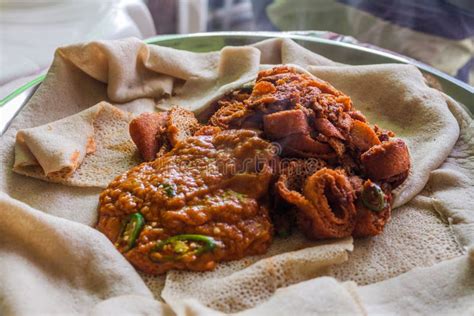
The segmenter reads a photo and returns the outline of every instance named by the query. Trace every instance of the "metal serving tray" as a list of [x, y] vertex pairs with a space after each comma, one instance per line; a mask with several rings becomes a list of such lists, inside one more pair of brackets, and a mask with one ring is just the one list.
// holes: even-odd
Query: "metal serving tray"
[[[354, 65], [393, 63], [413, 64], [423, 72], [434, 76], [440, 83], [444, 92], [465, 106], [472, 118], [474, 111], [474, 87], [473, 87], [423, 63], [391, 53], [349, 43], [309, 36], [303, 33], [255, 32], [216, 32], [214, 33], [201, 33], [185, 35], [164, 35], [151, 38], [145, 41], [148, 43], [197, 52], [205, 52], [217, 50], [229, 45], [235, 46], [251, 44], [263, 40], [276, 37], [285, 38], [291, 38], [301, 45], [312, 51], [322, 55], [337, 62]], [[31, 97], [45, 77], [41, 76], [16, 90], [0, 101], [0, 134], [4, 133], [9, 124]]]

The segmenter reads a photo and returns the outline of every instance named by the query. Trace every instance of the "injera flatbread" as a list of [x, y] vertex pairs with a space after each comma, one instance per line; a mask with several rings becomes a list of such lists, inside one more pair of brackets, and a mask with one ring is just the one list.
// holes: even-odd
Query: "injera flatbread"
[[69, 185], [83, 187], [106, 187], [113, 179], [141, 162], [138, 152], [128, 133], [128, 125], [133, 117], [130, 113], [121, 110], [105, 102], [101, 102], [94, 106], [76, 114], [42, 126], [21, 130], [17, 135], [17, 141], [15, 145], [15, 161], [13, 169], [17, 173], [44, 180]]
[[[408, 143], [416, 167], [397, 198], [398, 208], [394, 210], [393, 218], [383, 235], [371, 239], [355, 241], [355, 249], [345, 264], [333, 267], [329, 273], [343, 280], [356, 280], [362, 284], [375, 282], [402, 274], [418, 266], [439, 266], [438, 262], [462, 255], [463, 248], [474, 241], [472, 196], [473, 162], [472, 119], [454, 102], [439, 92], [426, 86], [418, 70], [407, 65], [338, 66], [324, 57], [312, 53], [289, 40], [269, 40], [250, 47], [225, 49], [221, 53], [199, 54], [146, 45], [135, 39], [99, 42], [61, 48], [56, 53], [54, 62], [44, 83], [0, 140], [1, 190], [33, 207], [22, 204], [13, 210], [14, 200], [6, 197], [0, 207], [2, 214], [13, 211], [27, 218], [33, 213], [39, 219], [27, 232], [18, 225], [5, 223], [2, 233], [4, 240], [28, 240], [34, 236], [56, 236], [45, 243], [52, 246], [66, 237], [73, 243], [76, 256], [87, 250], [105, 252], [123, 265], [130, 267], [109, 242], [99, 250], [82, 241], [82, 235], [76, 235], [77, 226], [68, 225], [62, 236], [54, 232], [64, 223], [50, 220], [50, 216], [36, 210], [88, 225], [95, 225], [98, 189], [74, 187], [50, 183], [12, 173], [15, 137], [18, 130], [43, 125], [82, 111], [103, 100], [133, 113], [147, 112], [156, 101], [162, 107], [180, 100], [190, 109], [199, 112], [215, 97], [227, 89], [253, 78], [261, 64], [293, 63], [307, 68], [313, 72], [353, 98], [356, 108], [362, 109], [371, 122], [393, 130]], [[79, 270], [71, 270], [72, 275], [56, 272], [51, 258], [26, 255], [21, 243], [0, 243], [0, 257], [9, 259], [8, 264], [0, 266], [0, 293], [5, 299], [0, 304], [0, 309], [7, 314], [17, 311], [32, 311], [24, 302], [36, 296], [41, 303], [35, 302], [37, 312], [49, 313], [60, 310], [64, 313], [92, 310], [97, 313], [127, 311], [136, 312], [140, 309], [133, 302], [139, 301], [160, 313], [169, 311], [153, 299], [150, 292], [126, 293], [114, 289], [133, 286], [143, 289], [144, 283], [126, 271], [118, 270], [115, 275], [95, 261], [79, 260], [78, 256], [57, 259], [66, 266], [77, 265]], [[262, 300], [273, 303], [281, 301], [281, 292], [274, 287], [258, 300], [256, 308], [268, 306]], [[333, 304], [328, 307], [331, 312], [348, 311], [338, 305], [351, 308], [359, 305], [348, 300], [347, 304]], [[187, 87], [201, 87], [200, 96], [192, 95], [192, 102], [185, 103]], [[41, 291], [47, 293], [56, 286], [61, 289], [49, 300], [41, 300]], [[354, 292], [351, 286], [339, 286], [331, 280], [337, 293]], [[43, 243], [31, 243], [29, 253], [42, 252]], [[248, 278], [245, 268], [237, 263], [233, 274], [242, 271], [240, 279]], [[180, 306], [180, 298], [168, 292], [168, 300], [172, 300], [175, 307]], [[317, 245], [312, 248], [288, 250], [318, 254]], [[405, 294], [415, 298], [417, 289], [405, 289]], [[169, 284], [169, 288], [186, 287], [186, 282]], [[279, 271], [281, 265], [273, 266], [264, 272]], [[101, 279], [87, 272], [101, 270]], [[297, 234], [286, 245], [297, 245]], [[178, 94], [161, 102], [159, 98], [174, 93]], [[157, 299], [161, 284], [159, 280], [154, 293]], [[26, 298], [19, 289], [31, 288]], [[252, 306], [252, 301], [244, 306], [237, 306], [235, 311]], [[269, 260], [274, 263], [289, 262], [291, 255], [284, 261]], [[245, 292], [245, 299], [254, 296], [253, 292]], [[446, 302], [448, 307], [456, 301], [455, 297]], [[461, 136], [453, 150], [460, 128]], [[92, 283], [83, 282], [88, 277], [93, 278]], [[57, 308], [56, 300], [61, 300], [61, 309]], [[176, 281], [173, 277], [172, 271], [167, 280]], [[92, 300], [93, 293], [102, 293]], [[150, 284], [156, 279], [146, 278]], [[41, 228], [46, 221], [48, 229]], [[252, 263], [256, 258], [246, 258]], [[210, 290], [204, 296], [213, 295]]]

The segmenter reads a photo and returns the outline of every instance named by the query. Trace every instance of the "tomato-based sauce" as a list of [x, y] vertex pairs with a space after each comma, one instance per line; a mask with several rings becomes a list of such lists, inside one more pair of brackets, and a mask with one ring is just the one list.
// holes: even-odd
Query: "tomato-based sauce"
[[[172, 268], [178, 269], [205, 270], [213, 268], [216, 261], [237, 259], [247, 255], [264, 253], [272, 240], [272, 228], [265, 200], [272, 174], [270, 162], [274, 155], [271, 144], [259, 138], [255, 132], [244, 130], [223, 131], [214, 135], [193, 136], [180, 143], [169, 153], [157, 160], [139, 165], [120, 177], [116, 178], [100, 196], [100, 217], [98, 228], [102, 231], [115, 243], [121, 238], [121, 232], [130, 215], [139, 212], [144, 218], [145, 222], [132, 249], [116, 245], [133, 264], [148, 273], [157, 274]], [[177, 247], [178, 252], [159, 257], [167, 249], [153, 250], [159, 242], [180, 234], [197, 234], [212, 237], [216, 245], [212, 251], [204, 252], [197, 255], [190, 250], [190, 255], [186, 256], [186, 247], [192, 247], [193, 240], [176, 241], [173, 245]], [[194, 241], [194, 248], [200, 248], [199, 241]]]

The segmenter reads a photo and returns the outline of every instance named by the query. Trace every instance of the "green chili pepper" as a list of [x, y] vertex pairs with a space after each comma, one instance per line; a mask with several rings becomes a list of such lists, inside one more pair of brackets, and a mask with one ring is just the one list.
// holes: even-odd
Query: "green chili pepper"
[[138, 213], [134, 213], [130, 215], [128, 222], [124, 226], [121, 233], [117, 245], [121, 245], [125, 244], [124, 252], [128, 251], [135, 246], [135, 242], [143, 227], [145, 222], [142, 214]]
[[168, 197], [174, 197], [176, 194], [174, 187], [170, 184], [166, 183], [160, 185], [163, 187], [163, 188]]
[[387, 204], [387, 200], [385, 195], [383, 191], [380, 186], [368, 180], [364, 183], [361, 195], [362, 203], [368, 208], [373, 211], [377, 211], [377, 212], [381, 211], [386, 208]]
[[195, 255], [197, 256], [203, 253], [208, 252], [214, 250], [217, 245], [217, 241], [213, 238], [209, 236], [193, 234], [182, 234], [173, 236], [159, 242], [154, 246], [150, 253], [150, 257], [153, 261], [157, 261], [157, 259], [153, 257], [153, 254], [162, 251], [167, 245], [171, 246], [171, 248], [166, 250], [171, 250], [173, 255], [167, 256], [162, 256], [161, 260], [162, 259], [169, 261], [174, 260], [178, 260], [186, 255]]

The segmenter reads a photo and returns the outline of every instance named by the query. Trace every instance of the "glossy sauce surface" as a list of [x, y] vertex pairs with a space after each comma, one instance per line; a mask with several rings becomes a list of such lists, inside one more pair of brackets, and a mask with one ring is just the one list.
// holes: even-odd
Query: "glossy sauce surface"
[[[145, 224], [138, 237], [135, 246], [129, 251], [117, 246], [133, 264], [147, 273], [156, 274], [162, 273], [172, 268], [179, 269], [202, 270], [212, 269], [217, 261], [237, 259], [247, 255], [263, 253], [271, 243], [272, 229], [265, 200], [272, 175], [270, 162], [274, 157], [272, 146], [257, 136], [256, 132], [245, 130], [228, 130], [211, 136], [207, 135], [191, 137], [180, 143], [169, 153], [157, 160], [139, 165], [123, 175], [116, 178], [100, 196], [98, 229], [105, 233], [114, 243], [119, 239], [124, 223], [129, 215], [138, 211], [144, 216]], [[213, 251], [198, 255], [182, 256], [156, 262], [150, 257], [150, 253], [158, 242], [179, 234], [199, 234], [215, 238], [217, 246]]]

